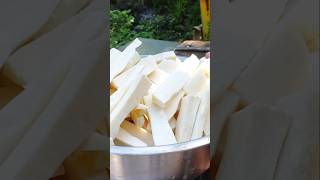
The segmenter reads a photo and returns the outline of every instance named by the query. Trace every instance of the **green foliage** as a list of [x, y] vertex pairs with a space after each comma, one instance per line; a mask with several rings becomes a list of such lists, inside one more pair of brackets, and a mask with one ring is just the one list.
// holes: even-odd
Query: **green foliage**
[[112, 47], [116, 47], [120, 46], [134, 38], [135, 34], [132, 30], [134, 21], [134, 17], [130, 15], [130, 11], [128, 9], [127, 11], [111, 10], [110, 13], [110, 46]]
[[180, 41], [192, 38], [193, 31], [193, 27], [201, 23], [200, 16], [200, 6], [198, 0], [174, 0], [170, 1], [164, 0], [153, 0], [151, 8], [155, 13], [150, 16], [146, 17], [139, 18], [139, 21], [135, 21], [135, 18], [130, 14], [132, 13], [128, 10], [121, 11], [115, 10], [110, 11], [110, 16], [111, 26], [110, 33], [111, 47], [117, 47], [122, 45], [132, 40], [136, 37], [149, 38], [164, 40], [175, 41]]
[[180, 21], [184, 20], [181, 18], [184, 17], [184, 14], [187, 13], [188, 9], [186, 9], [187, 4], [188, 6], [188, 1], [186, 0], [176, 0], [174, 1], [169, 1], [168, 11], [171, 16], [173, 16], [177, 21], [181, 20]]
[[174, 18], [170, 15], [164, 16], [166, 15], [155, 15], [155, 16], [149, 19], [143, 20], [141, 20], [139, 25], [136, 28], [137, 34], [141, 37], [158, 39], [162, 40], [179, 41], [184, 39], [188, 39], [192, 38], [192, 25], [185, 25], [181, 24], [178, 20]]
[[189, 39], [191, 39], [193, 34], [193, 27], [201, 23], [200, 9], [199, 0], [192, 1], [194, 0], [174, 0], [170, 1], [156, 0], [157, 3], [154, 4], [154, 9], [156, 10], [157, 14], [153, 17], [149, 19], [140, 21], [144, 26], [151, 26], [152, 31], [155, 39], [158, 39], [174, 41], [179, 41]]

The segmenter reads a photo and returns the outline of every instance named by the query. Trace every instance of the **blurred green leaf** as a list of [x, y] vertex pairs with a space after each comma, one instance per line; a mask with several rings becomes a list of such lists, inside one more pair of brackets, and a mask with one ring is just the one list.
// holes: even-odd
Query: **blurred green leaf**
[[[180, 41], [188, 39], [192, 39], [193, 31], [193, 27], [198, 25], [201, 23], [200, 16], [200, 6], [198, 0], [174, 0], [170, 1], [160, 0], [152, 0], [152, 7], [147, 7], [153, 9], [154, 14], [152, 14], [146, 18], [144, 17], [140, 18], [136, 21], [130, 10], [110, 10], [110, 47], [118, 47], [132, 40], [137, 37], [157, 39], [161, 40], [176, 41]], [[134, 3], [134, 4], [138, 4], [138, 2]], [[135, 16], [137, 13], [135, 10]]]

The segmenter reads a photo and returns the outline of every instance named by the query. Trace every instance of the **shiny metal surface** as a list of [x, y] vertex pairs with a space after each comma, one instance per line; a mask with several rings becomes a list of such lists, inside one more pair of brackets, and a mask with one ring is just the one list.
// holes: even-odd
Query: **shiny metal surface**
[[178, 180], [185, 179], [191, 179], [199, 175], [209, 168], [210, 164], [210, 137], [202, 137], [202, 138], [188, 142], [177, 144], [154, 147], [134, 147], [112, 146], [110, 148], [110, 180], [167, 180], [174, 179]]

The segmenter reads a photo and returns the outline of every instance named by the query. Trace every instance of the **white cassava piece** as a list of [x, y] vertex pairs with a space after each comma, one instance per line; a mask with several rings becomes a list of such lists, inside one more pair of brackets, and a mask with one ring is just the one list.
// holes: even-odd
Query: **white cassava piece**
[[201, 101], [200, 97], [194, 96], [187, 96], [183, 98], [181, 103], [181, 107], [177, 121], [176, 128], [176, 137], [178, 142], [185, 142], [191, 140], [192, 133], [197, 114], [199, 111], [199, 106], [201, 102]]
[[120, 101], [113, 111], [111, 112], [110, 117], [110, 136], [112, 137], [116, 137], [120, 125], [127, 115], [139, 104], [139, 100], [143, 98], [144, 95], [146, 95], [151, 85], [151, 83], [145, 76], [141, 76], [139, 77], [133, 81], [133, 85], [129, 87], [127, 91], [121, 99]]
[[160, 69], [168, 73], [173, 73], [178, 67], [180, 63], [179, 61], [168, 60], [166, 59], [164, 60], [162, 60], [158, 65]]
[[154, 143], [157, 146], [164, 145], [173, 144], [177, 142], [173, 132], [169, 124], [169, 120], [164, 111], [160, 109], [161, 108], [154, 104], [152, 104], [152, 105], [148, 107], [148, 113], [150, 117], [150, 121]]
[[164, 82], [160, 84], [154, 92], [153, 95], [153, 99], [156, 104], [163, 108], [165, 107], [168, 102], [169, 101], [182, 89], [189, 80], [192, 75], [194, 70], [198, 67], [199, 63], [199, 59], [196, 56], [192, 55], [183, 62], [176, 71], [169, 75]]

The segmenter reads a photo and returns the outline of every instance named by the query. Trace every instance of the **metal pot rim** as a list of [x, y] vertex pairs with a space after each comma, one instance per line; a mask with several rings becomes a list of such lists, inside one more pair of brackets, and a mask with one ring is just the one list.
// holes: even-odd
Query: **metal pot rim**
[[111, 145], [110, 148], [110, 154], [113, 155], [154, 155], [158, 154], [171, 153], [185, 151], [197, 148], [211, 144], [210, 143], [210, 136], [206, 136], [201, 138], [194, 140], [186, 142], [168, 145], [161, 146], [143, 147], [135, 147], [119, 146], [115, 146]]

